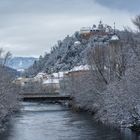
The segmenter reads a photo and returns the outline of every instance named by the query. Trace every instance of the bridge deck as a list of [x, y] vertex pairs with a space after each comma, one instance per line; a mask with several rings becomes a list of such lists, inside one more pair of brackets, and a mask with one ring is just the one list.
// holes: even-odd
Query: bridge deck
[[71, 100], [71, 97], [69, 96], [55, 95], [49, 95], [41, 94], [43, 95], [39, 94], [38, 95], [36, 94], [37, 95], [33, 94], [29, 94], [31, 95], [26, 94], [22, 94], [24, 95], [21, 95], [22, 99], [25, 100]]

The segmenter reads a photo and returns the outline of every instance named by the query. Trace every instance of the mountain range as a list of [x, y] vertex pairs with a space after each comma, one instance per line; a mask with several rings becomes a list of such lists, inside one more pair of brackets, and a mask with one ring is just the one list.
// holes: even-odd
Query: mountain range
[[37, 58], [31, 57], [14, 57], [8, 61], [7, 66], [11, 68], [15, 69], [19, 71], [22, 71], [28, 68], [32, 65], [34, 64], [32, 63], [36, 62], [34, 61], [38, 59]]

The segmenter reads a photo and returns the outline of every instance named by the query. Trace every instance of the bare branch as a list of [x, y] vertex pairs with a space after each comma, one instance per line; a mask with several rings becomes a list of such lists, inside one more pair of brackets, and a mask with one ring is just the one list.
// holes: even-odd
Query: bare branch
[[133, 23], [140, 32], [140, 15], [139, 15], [135, 17], [136, 18], [132, 20]]

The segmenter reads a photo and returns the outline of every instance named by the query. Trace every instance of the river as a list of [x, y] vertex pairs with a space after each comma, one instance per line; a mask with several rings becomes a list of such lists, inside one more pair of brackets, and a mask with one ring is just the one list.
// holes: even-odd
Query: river
[[105, 126], [97, 123], [93, 120], [91, 116], [86, 114], [87, 113], [76, 113], [72, 111], [68, 108], [60, 105], [58, 104], [42, 103], [28, 102], [23, 102], [22, 105], [21, 111], [10, 118], [9, 123], [8, 123], [5, 131], [1, 134], [0, 135], [0, 140], [140, 140], [140, 136], [137, 135], [128, 130], [123, 130], [119, 131]]

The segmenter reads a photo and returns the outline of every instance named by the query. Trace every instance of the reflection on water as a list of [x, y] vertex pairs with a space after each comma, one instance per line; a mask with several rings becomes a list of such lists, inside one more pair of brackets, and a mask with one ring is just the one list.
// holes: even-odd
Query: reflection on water
[[8, 124], [7, 129], [4, 133], [0, 134], [0, 140], [140, 140], [140, 136], [137, 135], [128, 130], [122, 131], [114, 130], [98, 124], [93, 121], [91, 116], [83, 114], [84, 113], [75, 113], [71, 111], [67, 108], [57, 104], [53, 104], [27, 103], [23, 103], [23, 107], [20, 112], [10, 119], [9, 126]]

